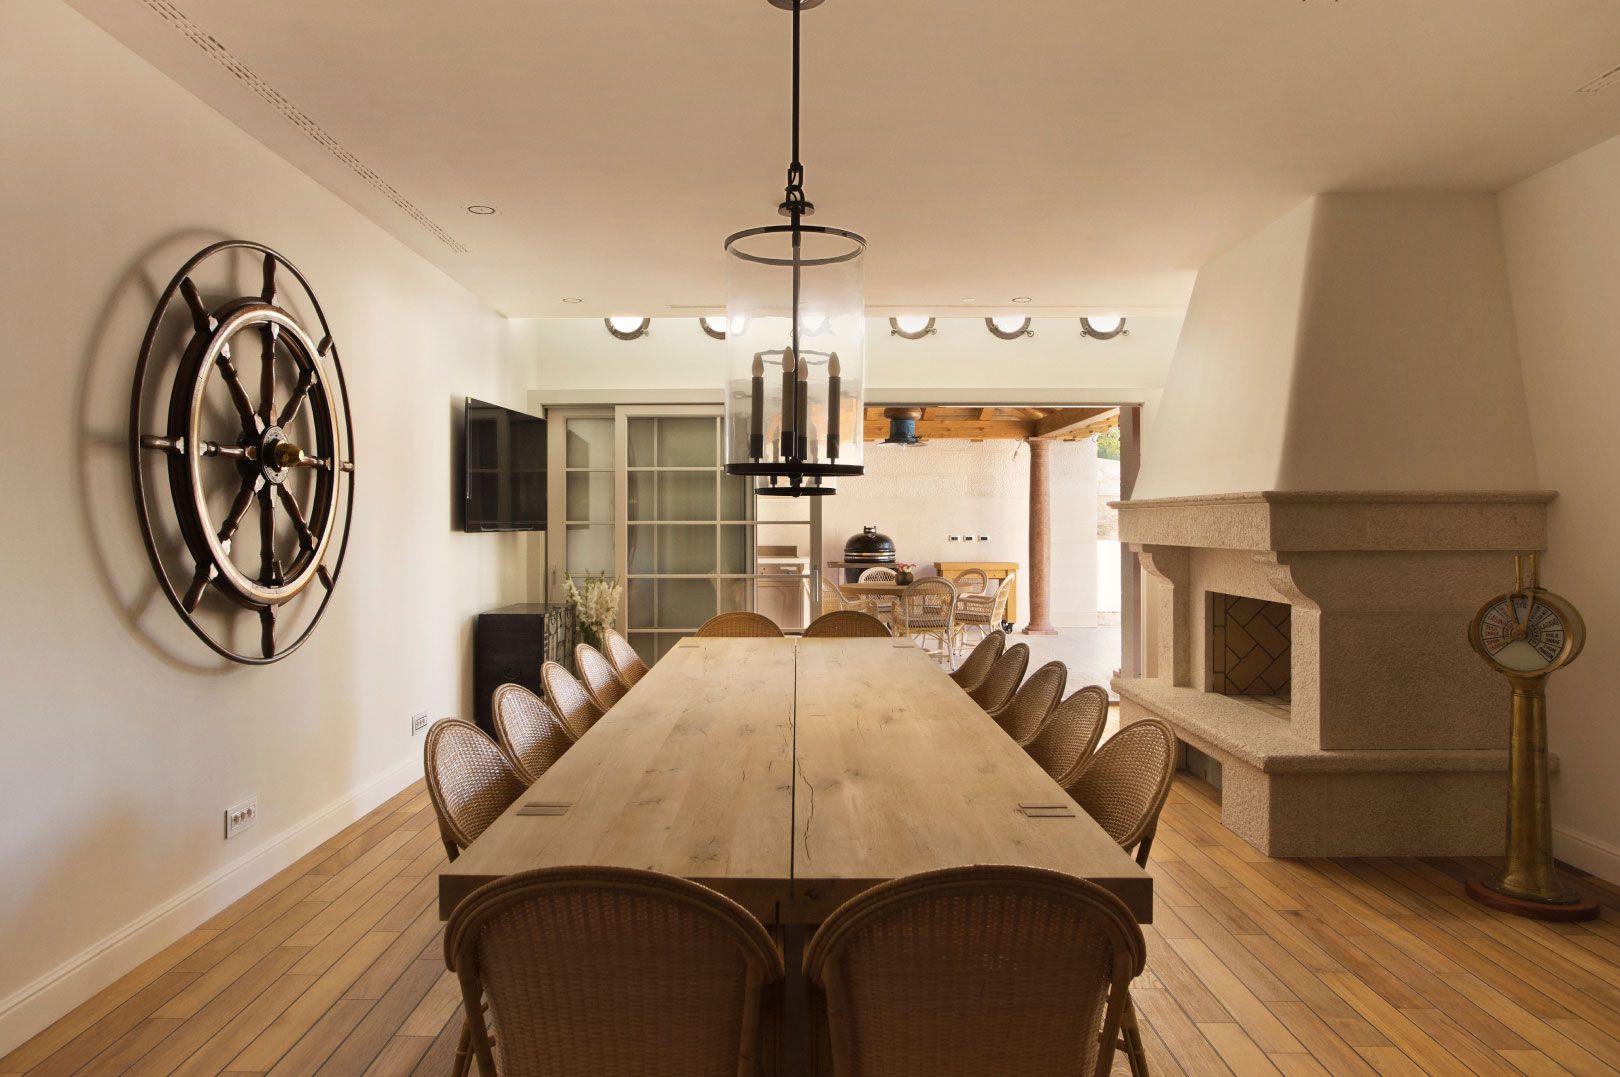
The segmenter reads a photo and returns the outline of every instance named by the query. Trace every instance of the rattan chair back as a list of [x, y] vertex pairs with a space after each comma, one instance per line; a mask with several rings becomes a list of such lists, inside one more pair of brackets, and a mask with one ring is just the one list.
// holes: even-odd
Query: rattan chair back
[[783, 636], [780, 627], [763, 615], [747, 611], [736, 611], [720, 614], [707, 620], [696, 632], [696, 636], [702, 638], [778, 638]]
[[589, 644], [581, 643], [576, 646], [574, 654], [575, 664], [585, 691], [597, 709], [604, 715], [623, 697], [627, 689], [606, 657]]
[[1066, 685], [1067, 669], [1062, 661], [1052, 661], [1037, 669], [1016, 691], [1005, 707], [990, 712], [991, 716], [1013, 740], [1022, 746], [1028, 745], [1039, 733], [1061, 698]]
[[815, 619], [803, 632], [803, 638], [850, 637], [891, 637], [890, 631], [882, 622], [866, 613], [853, 610], [838, 610], [823, 615]]
[[878, 885], [847, 902], [831, 914], [804, 951], [805, 974], [811, 984], [816, 1046], [832, 1056], [817, 1069], [847, 1077], [982, 1077], [987, 1074], [1109, 1074], [1130, 981], [1144, 970], [1144, 938], [1122, 901], [1093, 883], [1057, 872], [1030, 867], [978, 866], [936, 870]]
[[1106, 725], [1109, 703], [1106, 689], [1096, 685], [1088, 685], [1079, 689], [1056, 706], [1039, 733], [1026, 747], [1029, 754], [1061, 786], [1068, 787], [1096, 749]]
[[985, 570], [978, 568], [968, 568], [957, 574], [953, 581], [958, 595], [982, 595], [988, 590], [988, 575]]
[[602, 715], [602, 711], [593, 701], [581, 683], [559, 663], [547, 661], [541, 667], [541, 683], [547, 700], [553, 711], [565, 725], [570, 735], [577, 741]]
[[526, 784], [534, 784], [574, 741], [566, 727], [541, 698], [523, 686], [508, 682], [496, 688], [492, 700], [492, 721], [498, 741]]
[[959, 687], [970, 693], [980, 686], [1004, 651], [1006, 643], [1006, 635], [998, 629], [985, 636], [975, 647], [966, 661], [957, 669], [949, 674]]
[[605, 629], [603, 638], [604, 654], [626, 689], [632, 687], [650, 670], [635, 650], [624, 637], [612, 629]]
[[528, 784], [499, 746], [474, 724], [457, 719], [442, 719], [427, 731], [424, 747], [424, 769], [427, 789], [438, 819], [441, 837], [451, 861], [473, 842], [504, 811], [526, 791]]
[[863, 570], [858, 577], [858, 582], [865, 583], [875, 582], [882, 583], [892, 583], [897, 581], [897, 570], [887, 567], [876, 566]]
[[1157, 823], [1170, 789], [1177, 761], [1177, 740], [1170, 726], [1158, 718], [1143, 718], [1126, 725], [1097, 749], [1066, 791], [1126, 851], [1137, 848], [1137, 862], [1145, 867]]
[[471, 1023], [472, 1047], [481, 1075], [606, 1074], [740, 1075], [759, 1072], [761, 1020], [770, 991], [783, 975], [783, 962], [764, 926], [736, 903], [696, 883], [650, 872], [621, 868], [558, 867], [518, 873], [478, 888], [454, 909], [445, 928], [444, 958], [459, 980], [466, 1014], [487, 1015]]
[[990, 714], [1006, 706], [1013, 696], [1022, 680], [1030, 658], [1030, 651], [1027, 644], [1019, 643], [1005, 649], [981, 683], [969, 693], [971, 698]]

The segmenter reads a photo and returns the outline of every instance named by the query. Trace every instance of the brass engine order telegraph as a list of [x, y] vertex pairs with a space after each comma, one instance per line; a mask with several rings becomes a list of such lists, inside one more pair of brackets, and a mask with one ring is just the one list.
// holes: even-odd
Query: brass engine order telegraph
[[1583, 648], [1586, 632], [1580, 614], [1569, 601], [1539, 586], [1538, 554], [1515, 558], [1515, 590], [1486, 601], [1469, 625], [1469, 642], [1485, 661], [1506, 677], [1512, 689], [1507, 854], [1504, 870], [1487, 879], [1470, 879], [1466, 886], [1470, 897], [1483, 904], [1530, 918], [1564, 921], [1591, 919], [1598, 915], [1598, 904], [1573, 888], [1559, 874], [1553, 864], [1549, 794], [1545, 684], [1549, 675], [1573, 661]]

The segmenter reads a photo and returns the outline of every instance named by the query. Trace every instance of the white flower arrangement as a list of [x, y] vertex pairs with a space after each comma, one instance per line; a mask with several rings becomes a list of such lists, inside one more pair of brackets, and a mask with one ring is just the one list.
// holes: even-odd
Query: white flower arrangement
[[604, 631], [616, 623], [622, 594], [622, 583], [616, 578], [609, 578], [605, 573], [598, 576], [587, 576], [582, 592], [570, 578], [566, 583], [566, 598], [575, 610], [576, 619], [580, 626], [599, 641]]

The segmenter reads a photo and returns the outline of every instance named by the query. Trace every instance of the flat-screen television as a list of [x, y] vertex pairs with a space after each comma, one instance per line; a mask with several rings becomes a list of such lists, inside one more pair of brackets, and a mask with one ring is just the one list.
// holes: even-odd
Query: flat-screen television
[[465, 404], [464, 431], [464, 531], [477, 532], [544, 530], [546, 526], [546, 501], [547, 436], [545, 420], [468, 397]]

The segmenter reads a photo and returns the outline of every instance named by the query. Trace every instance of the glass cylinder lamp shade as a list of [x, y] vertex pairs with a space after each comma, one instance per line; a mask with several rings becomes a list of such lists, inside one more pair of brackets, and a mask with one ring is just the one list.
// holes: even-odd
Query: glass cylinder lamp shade
[[832, 493], [835, 477], [862, 474], [866, 320], [863, 284], [864, 239], [852, 231], [802, 224], [761, 227], [737, 233], [726, 239], [728, 315], [725, 435], [727, 472], [760, 477], [755, 486], [760, 493], [793, 496]]

